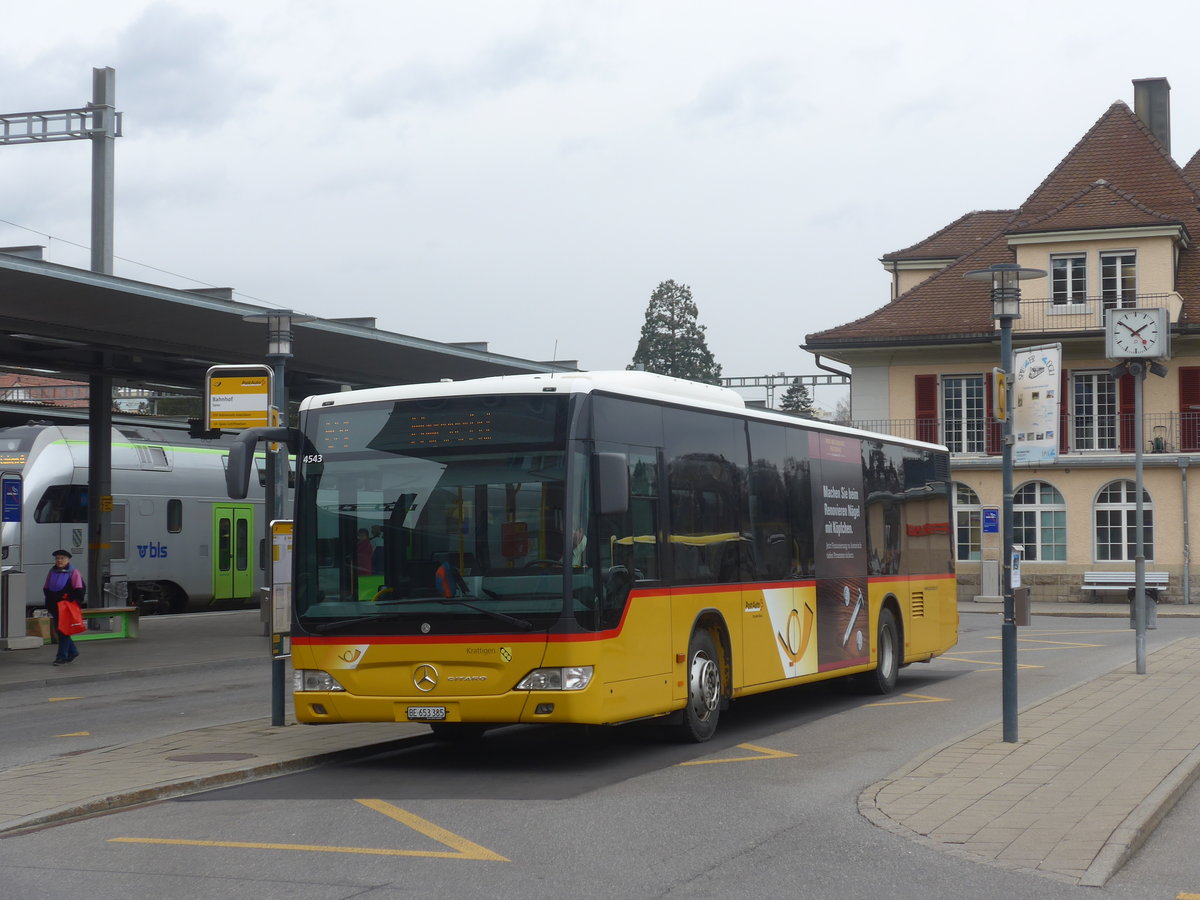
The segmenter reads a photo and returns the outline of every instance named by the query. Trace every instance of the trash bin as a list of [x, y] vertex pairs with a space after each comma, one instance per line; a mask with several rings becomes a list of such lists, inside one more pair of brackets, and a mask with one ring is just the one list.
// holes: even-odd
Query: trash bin
[[[1146, 629], [1157, 629], [1157, 609], [1159, 594], [1158, 588], [1145, 588], [1146, 606]], [[1136, 588], [1129, 588], [1128, 595], [1130, 610], [1130, 629], [1136, 629]]]
[[1031, 623], [1031, 609], [1030, 588], [1026, 587], [1020, 587], [1013, 590], [1015, 624], [1018, 626], [1029, 626]]

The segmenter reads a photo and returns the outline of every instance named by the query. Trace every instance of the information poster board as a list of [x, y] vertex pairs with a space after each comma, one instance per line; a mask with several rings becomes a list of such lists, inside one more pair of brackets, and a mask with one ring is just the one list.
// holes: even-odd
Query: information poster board
[[[271, 586], [271, 629], [273, 635], [285, 635], [290, 631], [292, 598], [292, 562], [294, 523], [290, 520], [273, 520], [271, 524], [272, 547]], [[285, 642], [281, 640], [272, 640], [275, 656], [286, 651]]]

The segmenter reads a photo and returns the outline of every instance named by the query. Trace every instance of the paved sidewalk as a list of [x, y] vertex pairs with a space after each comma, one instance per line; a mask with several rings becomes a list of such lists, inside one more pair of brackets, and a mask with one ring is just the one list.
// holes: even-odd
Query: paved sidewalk
[[[1146, 675], [1136, 675], [1132, 664], [1020, 711], [1021, 741], [1004, 743], [999, 723], [928, 753], [860, 794], [859, 811], [880, 826], [969, 859], [1023, 869], [1078, 884], [1101, 885], [1133, 854], [1200, 772], [1200, 638], [1187, 637], [1149, 655]], [[131, 805], [309, 768], [349, 754], [361, 754], [430, 733], [424, 725], [271, 726], [267, 717], [194, 730], [0, 770], [0, 834]], [[143, 619], [141, 639], [84, 642], [79, 663], [53, 668], [51, 647], [0, 653], [0, 686], [53, 686], [240, 660], [268, 660], [269, 647], [256, 610]], [[1128, 619], [1128, 604], [1034, 604], [1033, 615], [1089, 615]], [[1001, 604], [960, 603], [964, 616], [1001, 616]], [[1200, 606], [1163, 605], [1157, 618], [1200, 615]]]
[[[430, 733], [428, 727], [408, 724], [367, 724], [321, 727], [294, 724], [289, 696], [287, 726], [272, 727], [270, 716], [169, 734], [149, 740], [105, 748], [0, 770], [0, 834], [117, 808], [315, 767], [343, 756], [384, 749], [398, 741]], [[151, 677], [166, 670], [209, 667], [232, 662], [254, 661], [263, 663], [264, 707], [269, 709], [270, 649], [257, 609], [186, 615], [142, 618], [140, 638], [80, 642], [80, 660], [64, 667], [51, 666], [55, 647], [0, 652], [0, 688], [76, 685], [130, 676]]]
[[1081, 885], [1102, 886], [1129, 860], [1200, 773], [1200, 638], [1184, 638], [1148, 656], [1145, 675], [1137, 675], [1134, 663], [1020, 711], [1020, 740], [1006, 744], [1000, 723], [932, 751], [860, 794], [859, 811], [876, 825], [971, 859], [1034, 872]]

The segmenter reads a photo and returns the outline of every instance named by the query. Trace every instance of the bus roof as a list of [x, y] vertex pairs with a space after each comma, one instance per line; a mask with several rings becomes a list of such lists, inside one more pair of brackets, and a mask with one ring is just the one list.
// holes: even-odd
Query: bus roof
[[[772, 410], [747, 407], [742, 396], [732, 389], [648, 372], [617, 370], [508, 375], [458, 381], [447, 380], [421, 384], [411, 384], [310, 396], [303, 401], [301, 409], [306, 411], [352, 404], [428, 398], [504, 394], [581, 393], [601, 392], [721, 412], [736, 412], [750, 418], [796, 424], [797, 416]], [[904, 445], [946, 451], [942, 446], [921, 441], [868, 432], [815, 419], [804, 419], [803, 424], [818, 430], [858, 437], [879, 438]]]

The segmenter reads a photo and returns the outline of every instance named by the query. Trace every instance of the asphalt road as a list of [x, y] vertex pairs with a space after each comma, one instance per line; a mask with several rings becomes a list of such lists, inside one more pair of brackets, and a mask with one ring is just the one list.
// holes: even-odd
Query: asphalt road
[[[897, 693], [885, 698], [858, 695], [838, 682], [739, 700], [724, 717], [716, 739], [702, 746], [676, 744], [648, 725], [615, 729], [499, 728], [478, 742], [453, 745], [418, 737], [390, 754], [167, 802], [0, 840], [0, 895], [34, 899], [79, 894], [94, 898], [331, 898], [620, 897], [975, 898], [1173, 897], [1200, 890], [1200, 857], [1193, 848], [1200, 812], [1194, 791], [1121, 874], [1100, 891], [966, 860], [879, 830], [857, 815], [857, 793], [925, 750], [960, 737], [1000, 717], [999, 629], [992, 617], [968, 616], [958, 648], [941, 661], [904, 669]], [[1122, 620], [1046, 618], [1021, 631], [1020, 703], [1029, 704], [1132, 660], [1134, 636]], [[166, 723], [194, 693], [181, 683], [138, 705], [138, 716]], [[1200, 621], [1165, 620], [1147, 637], [1148, 650], [1179, 635], [1200, 633]], [[263, 686], [230, 684], [214, 694], [226, 708], [245, 692], [248, 705], [260, 703]], [[60, 713], [26, 706], [22, 722], [60, 728]]]

